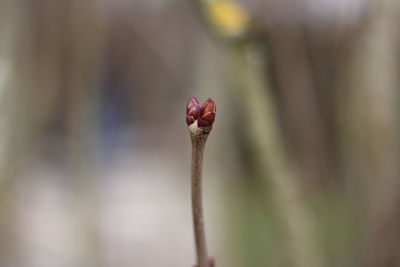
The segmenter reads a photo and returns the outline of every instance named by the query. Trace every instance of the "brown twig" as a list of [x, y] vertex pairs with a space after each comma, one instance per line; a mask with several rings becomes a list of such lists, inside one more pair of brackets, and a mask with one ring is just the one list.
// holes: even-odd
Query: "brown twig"
[[212, 128], [215, 117], [216, 108], [213, 100], [209, 99], [200, 107], [200, 106], [196, 98], [191, 98], [187, 104], [186, 115], [187, 113], [186, 119], [192, 143], [192, 153], [191, 176], [192, 202], [193, 222], [195, 239], [197, 262], [196, 267], [207, 267], [214, 266], [214, 260], [208, 261], [203, 212], [202, 203], [202, 165], [204, 150], [207, 138]]
[[204, 134], [203, 131], [195, 131], [190, 131], [192, 143], [192, 154], [191, 177], [192, 203], [193, 220], [195, 239], [197, 259], [198, 267], [207, 267], [207, 253], [205, 232], [203, 211], [202, 204], [202, 168], [203, 154], [206, 141], [208, 134]]

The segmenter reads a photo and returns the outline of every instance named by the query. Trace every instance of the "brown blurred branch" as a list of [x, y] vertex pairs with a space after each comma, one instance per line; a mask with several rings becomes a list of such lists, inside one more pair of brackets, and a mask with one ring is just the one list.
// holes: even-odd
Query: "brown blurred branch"
[[249, 120], [246, 128], [251, 133], [254, 148], [257, 154], [258, 163], [264, 179], [268, 179], [273, 184], [274, 199], [280, 207], [280, 213], [283, 220], [287, 223], [288, 237], [288, 241], [291, 253], [291, 259], [294, 266], [305, 267], [315, 267], [322, 266], [318, 257], [313, 243], [312, 234], [313, 224], [310, 212], [304, 200], [301, 196], [301, 189], [299, 186], [295, 167], [289, 160], [279, 128], [275, 104], [271, 98], [269, 85], [265, 83], [265, 69], [260, 50], [261, 48], [254, 44], [248, 44], [238, 48], [234, 51], [236, 59], [236, 76], [241, 77], [243, 84], [238, 92], [238, 97], [240, 97], [245, 107], [246, 116]]
[[399, 122], [398, 115], [399, 95], [398, 91], [399, 43], [400, 43], [397, 26], [399, 5], [397, 1], [390, 0], [374, 1], [369, 19], [355, 41], [349, 65], [343, 72], [346, 78], [342, 85], [342, 107], [340, 115], [341, 123], [346, 126], [346, 131], [342, 140], [344, 149], [342, 153], [346, 156], [347, 170], [351, 176], [350, 181], [353, 187], [365, 194], [363, 204], [366, 212], [364, 220], [365, 240], [362, 262], [364, 266], [373, 267], [377, 266], [384, 267], [399, 266], [400, 236], [399, 224], [400, 220], [399, 168], [398, 159], [400, 155], [399, 147], [398, 128]]

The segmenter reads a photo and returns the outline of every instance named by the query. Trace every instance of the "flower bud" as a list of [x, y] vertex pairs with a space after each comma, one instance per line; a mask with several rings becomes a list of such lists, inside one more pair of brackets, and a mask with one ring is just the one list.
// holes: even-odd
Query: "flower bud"
[[194, 97], [191, 97], [188, 101], [186, 109], [186, 113], [189, 114], [192, 110], [195, 107], [199, 105], [199, 104], [198, 100]]
[[197, 99], [193, 97], [189, 99], [189, 100], [186, 107], [186, 121], [188, 126], [192, 124], [198, 119], [200, 111], [200, 106]]
[[204, 127], [211, 126], [215, 120], [216, 108], [215, 102], [211, 99], [210, 98], [206, 101], [205, 101], [203, 105], [201, 106], [199, 115], [198, 124], [199, 127]]
[[204, 102], [202, 106], [201, 106], [196, 98], [193, 97], [189, 99], [189, 100], [186, 107], [186, 121], [188, 126], [192, 124], [197, 121], [197, 125], [200, 127], [207, 127], [212, 125], [215, 119], [216, 107], [215, 102], [211, 99], [210, 98], [206, 101]]

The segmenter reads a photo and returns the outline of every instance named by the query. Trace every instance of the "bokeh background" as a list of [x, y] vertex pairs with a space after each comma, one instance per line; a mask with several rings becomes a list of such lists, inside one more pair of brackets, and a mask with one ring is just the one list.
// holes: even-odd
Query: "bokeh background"
[[378, 267], [400, 266], [400, 177], [399, 114], [400, 56], [399, 35], [400, 2], [396, 0], [86, 0], [0, 0], [0, 267], [191, 267], [195, 262], [190, 197], [190, 142], [185, 123], [185, 107], [188, 97], [197, 96], [201, 102], [210, 97], [217, 102], [217, 118], [206, 147], [204, 173], [206, 229], [210, 254], [216, 257], [218, 267], [351, 267], [355, 266]]

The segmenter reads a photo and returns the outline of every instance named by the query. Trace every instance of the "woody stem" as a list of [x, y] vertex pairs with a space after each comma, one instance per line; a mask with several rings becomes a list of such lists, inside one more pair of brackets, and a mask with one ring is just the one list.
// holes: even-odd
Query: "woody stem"
[[205, 146], [206, 141], [208, 134], [201, 131], [190, 131], [191, 138], [192, 142], [192, 154], [191, 177], [192, 200], [192, 204], [193, 220], [195, 240], [197, 260], [197, 267], [208, 267], [206, 241], [205, 232], [203, 211], [202, 204], [202, 168], [203, 154]]

